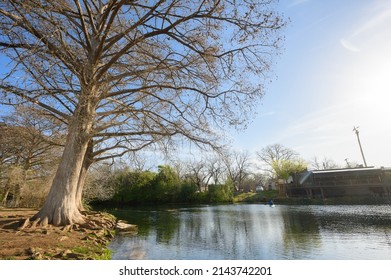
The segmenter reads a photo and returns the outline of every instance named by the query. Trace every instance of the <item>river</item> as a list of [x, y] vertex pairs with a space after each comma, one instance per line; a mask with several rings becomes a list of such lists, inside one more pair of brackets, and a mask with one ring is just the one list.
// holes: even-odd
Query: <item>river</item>
[[136, 208], [111, 211], [119, 218], [140, 226], [137, 236], [117, 235], [110, 244], [109, 248], [112, 252], [112, 259], [193, 260], [223, 259], [240, 260], [253, 259], [276, 260], [307, 260], [311, 259], [326, 260], [371, 260], [391, 260], [391, 205], [320, 206], [316, 205], [302, 206], [292, 206], [278, 205], [274, 208], [261, 204], [234, 204], [224, 205], [188, 207]]

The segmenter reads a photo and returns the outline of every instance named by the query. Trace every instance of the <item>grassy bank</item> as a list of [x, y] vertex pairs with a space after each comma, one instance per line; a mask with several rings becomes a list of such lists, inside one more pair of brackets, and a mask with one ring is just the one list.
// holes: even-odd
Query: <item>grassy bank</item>
[[240, 193], [234, 195], [233, 202], [236, 203], [265, 203], [269, 201], [271, 198], [274, 202], [274, 200], [278, 199], [278, 192], [274, 190], [269, 190], [271, 191], [254, 192]]

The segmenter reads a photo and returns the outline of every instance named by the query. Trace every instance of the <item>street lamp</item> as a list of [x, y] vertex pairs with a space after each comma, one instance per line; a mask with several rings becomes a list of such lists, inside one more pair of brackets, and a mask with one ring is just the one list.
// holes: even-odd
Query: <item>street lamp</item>
[[364, 163], [365, 167], [367, 167], [367, 165], [363, 151], [359, 136], [359, 132], [358, 127], [354, 127], [353, 130], [356, 133], [358, 142], [360, 149], [361, 153]]

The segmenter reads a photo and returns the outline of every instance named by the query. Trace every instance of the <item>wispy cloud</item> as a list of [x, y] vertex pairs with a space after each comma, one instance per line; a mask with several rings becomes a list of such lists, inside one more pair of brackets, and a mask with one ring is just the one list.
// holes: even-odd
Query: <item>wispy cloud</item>
[[342, 38], [341, 40], [340, 38], [340, 43], [342, 46], [343, 47], [347, 50], [351, 52], [360, 52], [360, 48], [359, 48], [346, 39]]
[[391, 8], [383, 10], [376, 9], [376, 11], [359, 25], [350, 35], [340, 39], [340, 43], [342, 47], [351, 52], [360, 52], [360, 47], [356, 44], [352, 43], [353, 40], [357, 42], [362, 41], [366, 41], [362, 38], [369, 34], [381, 32], [385, 29], [388, 30], [391, 22]]
[[359, 36], [364, 33], [370, 32], [374, 29], [377, 28], [385, 23], [389, 20], [391, 20], [391, 9], [386, 9], [388, 10], [383, 10], [377, 13], [369, 19], [366, 21], [354, 31], [351, 35], [351, 37], [354, 37]]

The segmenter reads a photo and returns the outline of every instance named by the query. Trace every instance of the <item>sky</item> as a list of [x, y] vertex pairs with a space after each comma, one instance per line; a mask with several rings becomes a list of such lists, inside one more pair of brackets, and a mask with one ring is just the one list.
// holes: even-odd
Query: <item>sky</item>
[[267, 86], [265, 96], [259, 106], [258, 112], [246, 130], [233, 134], [233, 144], [236, 149], [254, 153], [269, 145], [277, 143], [294, 150], [304, 159], [309, 162], [316, 158], [321, 161], [327, 158], [342, 166], [346, 164], [346, 160], [350, 163], [364, 164], [356, 136], [352, 128], [358, 127], [362, 147], [368, 166], [382, 166], [391, 167], [391, 0], [280, 0], [278, 10], [291, 21], [284, 32], [285, 37], [284, 50], [277, 59], [273, 71], [274, 78], [271, 84]]
[[280, 0], [277, 8], [290, 22], [284, 31], [285, 41], [282, 54], [276, 58], [273, 73], [274, 79], [266, 88], [265, 95], [258, 107], [257, 114], [250, 123], [246, 131], [230, 132], [234, 149], [246, 151], [253, 155], [268, 145], [277, 143], [294, 150], [305, 160], [311, 162], [316, 156], [320, 161], [327, 158], [342, 166], [346, 163], [345, 159], [351, 163], [364, 164], [353, 128], [358, 127], [360, 137], [367, 164], [371, 166], [391, 166], [391, 0]]

